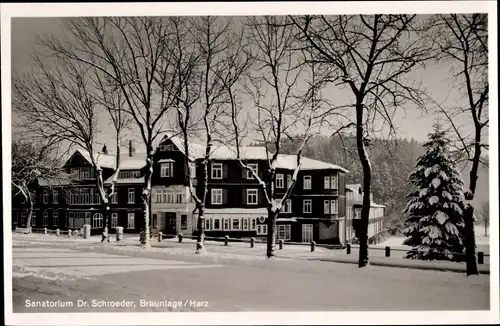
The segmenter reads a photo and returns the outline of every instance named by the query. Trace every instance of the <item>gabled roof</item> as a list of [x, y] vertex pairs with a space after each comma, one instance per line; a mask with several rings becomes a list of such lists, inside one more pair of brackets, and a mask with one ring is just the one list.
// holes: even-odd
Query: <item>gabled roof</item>
[[[237, 160], [237, 151], [235, 146], [230, 146], [223, 144], [215, 144], [212, 148], [210, 158], [216, 160]], [[347, 173], [348, 170], [337, 165], [312, 159], [305, 157], [301, 157], [301, 170], [318, 170], [333, 169], [342, 171]], [[262, 146], [240, 146], [240, 158], [243, 160], [266, 160], [267, 158], [266, 148]], [[296, 155], [283, 154], [279, 154], [276, 167], [279, 168], [294, 170], [297, 166]], [[190, 159], [202, 159], [205, 155], [205, 146], [191, 142], [189, 143], [189, 151]], [[166, 135], [164, 140], [169, 139], [184, 155], [184, 142], [180, 137], [176, 136]]]
[[[103, 168], [107, 168], [114, 169], [116, 164], [116, 158], [115, 156], [99, 153], [94, 153], [94, 158], [97, 164]], [[92, 161], [92, 160], [90, 155], [88, 151], [81, 149], [76, 149], [76, 150], [66, 162], [67, 163], [68, 162], [77, 154], [81, 155], [90, 165]]]

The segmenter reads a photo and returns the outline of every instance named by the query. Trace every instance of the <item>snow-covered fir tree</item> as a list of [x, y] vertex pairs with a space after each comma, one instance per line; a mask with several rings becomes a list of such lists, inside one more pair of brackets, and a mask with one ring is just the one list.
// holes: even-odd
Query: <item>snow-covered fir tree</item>
[[449, 142], [440, 126], [437, 124], [429, 135], [429, 139], [424, 145], [425, 153], [418, 158], [416, 168], [408, 177], [415, 190], [407, 194], [407, 205], [403, 212], [407, 217], [408, 228], [403, 232], [406, 237], [405, 245], [412, 246], [413, 250], [407, 253], [406, 258], [430, 260], [437, 259], [458, 260], [462, 257], [454, 253], [464, 253], [463, 234], [464, 195], [463, 190], [464, 183], [454, 161], [450, 157], [447, 146]]

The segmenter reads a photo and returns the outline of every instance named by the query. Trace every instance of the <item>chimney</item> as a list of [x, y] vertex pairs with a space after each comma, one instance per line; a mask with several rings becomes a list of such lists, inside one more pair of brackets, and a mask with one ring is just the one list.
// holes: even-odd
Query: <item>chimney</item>
[[102, 153], [106, 155], [108, 154], [108, 151], [106, 146], [105, 143], [102, 149]]
[[129, 157], [133, 157], [135, 153], [135, 149], [133, 145], [133, 141], [131, 140], [129, 140]]

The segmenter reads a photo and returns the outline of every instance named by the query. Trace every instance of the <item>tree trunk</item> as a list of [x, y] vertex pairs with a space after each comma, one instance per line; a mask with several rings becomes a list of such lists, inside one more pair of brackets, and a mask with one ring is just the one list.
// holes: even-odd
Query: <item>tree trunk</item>
[[268, 208], [268, 219], [267, 223], [268, 227], [267, 244], [267, 258], [274, 258], [276, 255], [276, 222], [276, 214], [272, 211], [273, 210]]
[[149, 150], [148, 153], [148, 157], [146, 161], [145, 181], [144, 188], [142, 194], [142, 199], [144, 219], [144, 228], [145, 238], [141, 243], [141, 247], [145, 249], [149, 249], [151, 247], [150, 242], [150, 227], [149, 222], [150, 218], [150, 205], [151, 187], [151, 183], [153, 168], [153, 156]]
[[197, 221], [197, 228], [198, 230], [196, 248], [196, 254], [201, 254], [205, 252], [207, 252], [206, 251], [204, 243], [205, 239], [205, 230], [204, 205], [200, 205], [198, 209], [199, 215]]
[[28, 207], [27, 225], [28, 233], [31, 233], [31, 225], [33, 209], [33, 201], [31, 200], [31, 196], [28, 191], [27, 193]]
[[474, 209], [472, 205], [468, 204], [465, 210], [464, 219], [465, 246], [466, 252], [466, 270], [467, 276], [472, 275], [477, 275], [479, 274], [476, 257], [474, 222], [473, 224]]
[[371, 180], [371, 165], [366, 151], [363, 124], [363, 104], [359, 102], [356, 106], [356, 115], [357, 119], [356, 126], [356, 138], [358, 153], [363, 171], [363, 199], [361, 212], [359, 246], [359, 254], [358, 267], [364, 267], [369, 264], [368, 247], [368, 230], [369, 218], [370, 202]]

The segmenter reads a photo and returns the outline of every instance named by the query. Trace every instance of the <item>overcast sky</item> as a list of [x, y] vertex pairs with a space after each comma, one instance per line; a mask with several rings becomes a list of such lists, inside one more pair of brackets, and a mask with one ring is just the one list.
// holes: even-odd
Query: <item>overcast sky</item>
[[[34, 50], [34, 42], [37, 35], [43, 36], [52, 33], [57, 33], [61, 31], [60, 18], [16, 18], [12, 20], [12, 68], [13, 73], [21, 73], [30, 69], [31, 63], [30, 53]], [[426, 69], [414, 70], [409, 78], [422, 79], [424, 87], [430, 92], [435, 100], [439, 102], [444, 101], [448, 98], [444, 105], [448, 106], [456, 105], [461, 96], [450, 85], [446, 79], [450, 75], [448, 66], [444, 64], [439, 65], [432, 63]], [[426, 114], [416, 110], [410, 105], [406, 109], [405, 115], [402, 109], [396, 119], [396, 124], [400, 131], [400, 137], [413, 138], [421, 141], [426, 139], [428, 134], [432, 129], [432, 125], [436, 120], [436, 115], [431, 113]], [[114, 135], [106, 135], [106, 139]]]

